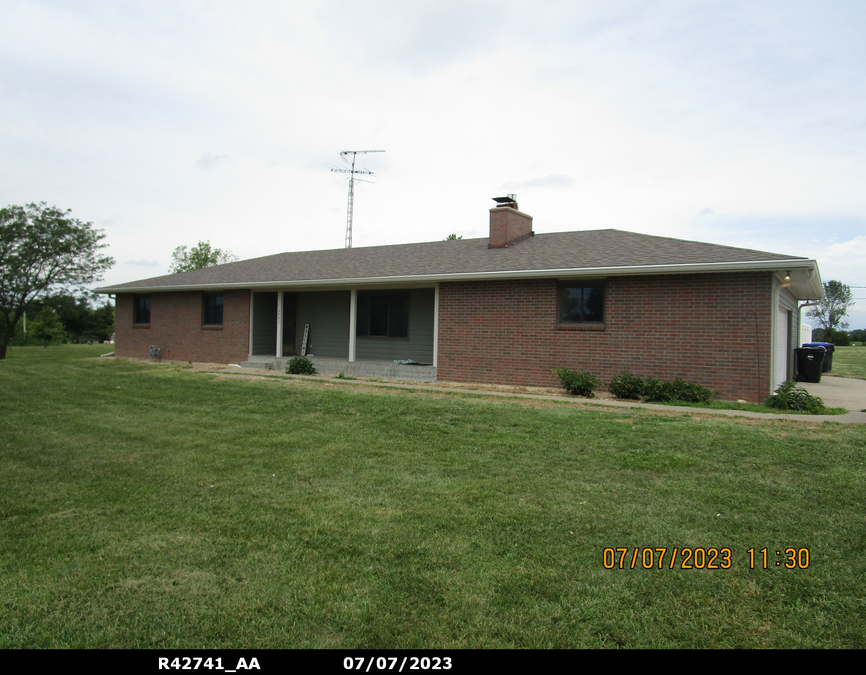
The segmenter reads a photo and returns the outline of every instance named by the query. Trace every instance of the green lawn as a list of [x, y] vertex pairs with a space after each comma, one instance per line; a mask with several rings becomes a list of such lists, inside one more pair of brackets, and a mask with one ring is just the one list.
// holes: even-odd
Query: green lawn
[[835, 347], [833, 358], [832, 370], [829, 374], [836, 376], [851, 377], [866, 379], [866, 346], [851, 346], [849, 347]]
[[[0, 647], [299, 648], [480, 648], [677, 647], [866, 648], [866, 458], [866, 426], [753, 420], [629, 409], [621, 412], [562, 403], [370, 388], [354, 383], [218, 376], [169, 365], [81, 358], [109, 351], [109, 347], [11, 348], [0, 373]], [[667, 569], [672, 548], [731, 548], [731, 569]], [[666, 547], [665, 569], [628, 568], [635, 547]], [[786, 569], [775, 550], [809, 549], [809, 569]], [[605, 569], [603, 551], [627, 547], [625, 569]], [[749, 549], [768, 549], [768, 569], [749, 569]]]

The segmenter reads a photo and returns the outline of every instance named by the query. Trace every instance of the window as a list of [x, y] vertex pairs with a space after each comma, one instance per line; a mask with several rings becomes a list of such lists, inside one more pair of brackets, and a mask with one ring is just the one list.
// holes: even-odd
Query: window
[[604, 309], [605, 287], [603, 282], [571, 282], [559, 284], [558, 296], [558, 324], [581, 324], [594, 323], [599, 324], [604, 321]]
[[409, 295], [405, 293], [377, 294], [369, 293], [358, 293], [356, 336], [365, 337], [377, 337], [404, 338], [408, 337]]
[[134, 295], [134, 324], [150, 324], [150, 296], [146, 296]]
[[206, 326], [221, 326], [223, 323], [223, 294], [204, 294], [203, 299], [203, 316], [202, 323]]

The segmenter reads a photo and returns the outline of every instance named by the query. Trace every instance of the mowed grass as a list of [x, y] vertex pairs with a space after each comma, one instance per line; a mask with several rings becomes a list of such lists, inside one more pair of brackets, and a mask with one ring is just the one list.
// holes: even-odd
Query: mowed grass
[[[480, 648], [677, 647], [864, 648], [866, 628], [866, 428], [860, 425], [736, 419], [639, 410], [613, 411], [562, 403], [373, 389], [362, 385], [267, 378], [251, 380], [120, 360], [83, 359], [106, 349], [64, 347], [30, 351], [12, 348], [0, 372], [0, 648], [36, 647], [237, 648]], [[730, 547], [731, 569], [621, 569], [604, 569], [603, 549], [621, 547]], [[809, 569], [785, 569], [775, 550], [809, 548]], [[769, 549], [769, 569], [748, 569], [749, 549]]]
[[832, 372], [828, 374], [836, 376], [851, 377], [866, 379], [866, 346], [858, 345], [860, 346], [836, 347], [833, 355]]

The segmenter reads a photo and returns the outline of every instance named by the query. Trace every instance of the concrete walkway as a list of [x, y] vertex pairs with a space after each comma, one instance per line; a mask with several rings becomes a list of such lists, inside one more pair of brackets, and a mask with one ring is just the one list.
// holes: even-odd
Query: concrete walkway
[[[349, 380], [330, 377], [278, 374], [273, 370], [262, 370], [224, 366], [216, 366], [220, 371], [249, 376], [256, 373], [271, 377], [278, 375], [282, 377], [319, 381], [333, 384], [405, 389], [420, 391], [441, 392], [510, 398], [520, 398], [570, 403], [587, 407], [641, 408], [670, 413], [674, 412], [704, 415], [715, 415], [761, 419], [773, 419], [812, 423], [823, 422], [866, 424], [866, 413], [859, 411], [866, 407], [866, 403], [862, 403], [866, 387], [866, 381], [847, 378], [824, 377], [819, 384], [799, 383], [816, 396], [821, 396], [829, 407], [843, 407], [852, 412], [840, 415], [769, 414], [738, 410], [715, 409], [665, 405], [609, 399], [585, 399], [564, 394], [558, 395], [499, 391], [480, 388], [474, 390], [471, 385], [461, 386], [435, 385], [427, 383], [383, 382], [364, 380]], [[824, 394], [810, 388], [818, 386], [825, 387], [822, 391], [831, 392], [839, 398], [824, 398]], [[834, 380], [845, 380], [838, 384]]]
[[798, 385], [806, 389], [810, 394], [820, 397], [828, 407], [841, 407], [852, 411], [863, 411], [866, 407], [866, 380], [829, 376], [825, 374], [819, 383], [811, 383], [803, 382]]

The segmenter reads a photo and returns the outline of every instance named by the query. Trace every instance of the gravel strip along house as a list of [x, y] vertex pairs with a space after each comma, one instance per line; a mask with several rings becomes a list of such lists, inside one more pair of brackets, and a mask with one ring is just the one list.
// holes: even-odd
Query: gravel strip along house
[[583, 369], [607, 380], [622, 372], [671, 379], [679, 377], [719, 390], [723, 399], [761, 400], [792, 375], [800, 323], [799, 304], [822, 297], [822, 283], [815, 259], [607, 229], [534, 235], [531, 216], [520, 211], [511, 194], [490, 210], [489, 238], [279, 254], [106, 287], [97, 292], [116, 295], [116, 356], [228, 363], [281, 368], [291, 356], [305, 352], [320, 372], [419, 381], [435, 380], [557, 387], [553, 368]]

